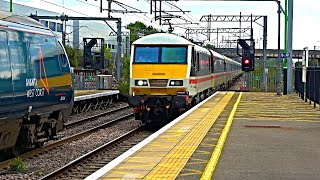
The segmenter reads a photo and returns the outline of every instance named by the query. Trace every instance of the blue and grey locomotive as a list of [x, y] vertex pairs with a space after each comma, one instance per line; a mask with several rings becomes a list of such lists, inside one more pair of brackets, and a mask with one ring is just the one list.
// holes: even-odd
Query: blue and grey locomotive
[[74, 95], [72, 87], [72, 79], [70, 69], [69, 61], [64, 48], [52, 31], [38, 22], [30, 18], [16, 15], [4, 11], [0, 11], [0, 151], [11, 150], [14, 152], [21, 149], [40, 146], [46, 141], [56, 136], [58, 131], [63, 128], [63, 122], [70, 114]]

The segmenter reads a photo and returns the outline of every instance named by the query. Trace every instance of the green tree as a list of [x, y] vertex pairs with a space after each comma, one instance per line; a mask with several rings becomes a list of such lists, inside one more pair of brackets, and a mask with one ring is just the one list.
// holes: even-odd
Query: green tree
[[137, 21], [134, 23], [129, 23], [131, 24], [127, 25], [127, 29], [131, 30], [130, 31], [130, 40], [131, 42], [136, 40], [140, 38], [141, 36], [145, 36], [151, 34], [157, 33], [159, 32], [163, 32], [162, 30], [158, 30], [154, 28], [151, 26], [146, 26], [144, 23]]
[[121, 94], [128, 96], [129, 94], [130, 75], [130, 58], [125, 58], [123, 61], [122, 73], [122, 77], [120, 81], [119, 82], [119, 87], [118, 87]]
[[111, 48], [107, 48], [107, 46], [105, 43], [104, 53], [104, 57], [106, 61], [106, 68], [109, 70], [113, 71], [115, 67], [114, 63], [110, 61], [112, 58], [113, 57], [111, 53]]
[[70, 62], [70, 66], [74, 67], [78, 67], [79, 63], [79, 58], [81, 57], [82, 53], [79, 49], [75, 49], [70, 46], [71, 45], [66, 45], [65, 48], [67, 54]]
[[215, 48], [215, 46], [210, 44], [206, 44], [205, 46], [202, 46], [208, 49], [214, 50]]

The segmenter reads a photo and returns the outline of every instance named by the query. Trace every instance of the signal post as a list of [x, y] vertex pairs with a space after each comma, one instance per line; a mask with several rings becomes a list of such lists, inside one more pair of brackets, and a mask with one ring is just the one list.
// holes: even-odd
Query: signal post
[[[246, 89], [248, 92], [249, 88], [250, 82], [250, 77], [249, 72], [255, 70], [255, 43], [253, 39], [238, 39], [237, 50], [237, 54], [241, 57], [242, 71], [247, 72], [245, 73], [246, 85]], [[242, 51], [240, 53], [239, 50], [239, 45], [242, 49]]]

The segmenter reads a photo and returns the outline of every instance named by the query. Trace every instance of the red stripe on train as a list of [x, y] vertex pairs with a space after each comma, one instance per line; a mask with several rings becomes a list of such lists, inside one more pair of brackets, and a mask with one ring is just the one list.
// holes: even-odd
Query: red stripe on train
[[211, 80], [212, 79], [218, 78], [219, 77], [224, 76], [235, 73], [233, 72], [228, 73], [215, 75], [213, 75], [209, 76], [211, 77], [206, 77], [195, 79], [191, 79], [189, 80], [189, 84], [195, 84], [200, 83]]

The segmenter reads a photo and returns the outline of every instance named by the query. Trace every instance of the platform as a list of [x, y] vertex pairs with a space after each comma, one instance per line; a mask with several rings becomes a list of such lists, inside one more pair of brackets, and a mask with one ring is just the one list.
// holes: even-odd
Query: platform
[[87, 178], [88, 179], [212, 179], [290, 179], [313, 179], [320, 176], [319, 168], [320, 156], [320, 112], [294, 95], [284, 96], [278, 96], [274, 93], [259, 93], [219, 92], [195, 107], [158, 131]]
[[119, 90], [75, 90], [75, 96], [74, 101], [79, 101], [89, 99], [100, 97], [114, 95], [119, 94]]
[[289, 179], [319, 179], [320, 175], [320, 111], [302, 100], [295, 94], [279, 97], [274, 93], [244, 93], [241, 99], [234, 118], [232, 127], [228, 135], [227, 141], [224, 147], [216, 169], [213, 175], [213, 179]]

